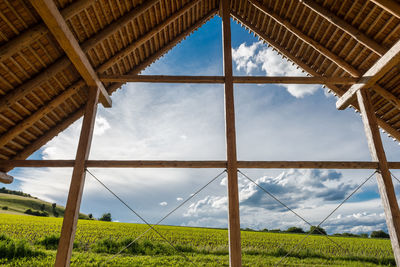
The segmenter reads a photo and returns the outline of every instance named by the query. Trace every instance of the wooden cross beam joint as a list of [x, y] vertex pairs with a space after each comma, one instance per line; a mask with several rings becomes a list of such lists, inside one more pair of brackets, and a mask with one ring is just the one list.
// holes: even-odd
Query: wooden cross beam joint
[[69, 59], [85, 81], [89, 88], [89, 90], [96, 90], [98, 87], [100, 91], [100, 101], [104, 107], [112, 107], [112, 102], [107, 91], [98, 77], [96, 73], [72, 32], [55, 4], [53, 0], [31, 0], [31, 3], [42, 19], [47, 26], [49, 30], [55, 38], [66, 54]]
[[356, 94], [360, 89], [367, 88], [373, 88], [380, 85], [375, 84], [379, 81], [380, 77], [381, 78], [394, 67], [400, 63], [400, 41], [399, 41], [386, 53], [360, 78], [358, 82], [349, 88], [346, 93], [341, 96], [336, 103], [336, 109], [343, 110], [349, 106], [355, 99]]

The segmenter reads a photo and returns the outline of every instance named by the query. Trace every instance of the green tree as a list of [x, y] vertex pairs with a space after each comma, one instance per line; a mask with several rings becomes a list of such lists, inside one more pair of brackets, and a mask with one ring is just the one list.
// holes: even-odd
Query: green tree
[[317, 235], [327, 235], [327, 232], [322, 227], [316, 226], [311, 226], [309, 232], [307, 233], [311, 233]]
[[45, 204], [43, 204], [40, 206], [40, 210], [43, 211], [45, 210]]
[[304, 230], [302, 228], [298, 227], [291, 227], [287, 229], [286, 232], [289, 233], [304, 233]]
[[112, 220], [111, 213], [105, 213], [98, 219], [101, 221], [106, 221], [111, 222]]
[[371, 234], [371, 238], [388, 238], [390, 237], [389, 234], [388, 234], [382, 230], [378, 230], [380, 231], [373, 231]]

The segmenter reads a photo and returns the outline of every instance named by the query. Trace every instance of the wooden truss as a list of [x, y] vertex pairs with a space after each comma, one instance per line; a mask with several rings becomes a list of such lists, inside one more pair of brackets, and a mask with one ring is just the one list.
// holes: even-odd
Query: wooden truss
[[[376, 117], [370, 98], [370, 89], [400, 109], [400, 100], [395, 96], [377, 84], [378, 80], [400, 63], [400, 41], [388, 50], [345, 21], [311, 0], [298, 0], [323, 18], [329, 21], [380, 57], [370, 70], [363, 74], [353, 66], [324, 46], [314, 40], [287, 20], [267, 8], [259, 0], [248, 0], [254, 7], [309, 46], [319, 52], [345, 72], [345, 76], [324, 77], [293, 55], [292, 51], [278, 43], [251, 23], [237, 10], [232, 9], [230, 0], [221, 0], [219, 11], [222, 18], [224, 76], [177, 76], [137, 75], [140, 71], [179, 42], [185, 36], [217, 13], [218, 9], [213, 9], [200, 21], [187, 29], [130, 73], [126, 75], [100, 75], [120, 60], [149, 40], [167, 25], [196, 5], [199, 1], [190, 1], [160, 24], [114, 55], [100, 66], [95, 68], [91, 65], [86, 53], [134, 18], [138, 17], [159, 1], [153, 0], [146, 1], [109, 25], [94, 37], [90, 38], [80, 45], [69, 28], [65, 20], [91, 5], [95, 0], [78, 1], [60, 12], [52, 0], [31, 0], [32, 4], [44, 22], [20, 35], [0, 48], [0, 59], [12, 55], [30, 42], [50, 32], [54, 37], [66, 54], [45, 71], [11, 93], [0, 99], [0, 111], [9, 108], [12, 103], [24, 97], [48, 76], [53, 75], [72, 63], [82, 78], [42, 108], [36, 111], [0, 137], [0, 146], [8, 143], [18, 134], [30, 127], [38, 119], [71, 96], [84, 85], [88, 86], [88, 98], [85, 107], [79, 109], [43, 136], [26, 147], [24, 151], [11, 160], [0, 161], [0, 169], [6, 172], [16, 167], [73, 167], [73, 171], [55, 266], [69, 266], [84, 184], [86, 167], [115, 168], [227, 168], [228, 178], [229, 257], [231, 266], [241, 266], [240, 224], [239, 211], [238, 180], [237, 174], [238, 168], [321, 168], [344, 169], [378, 169], [377, 179], [396, 262], [400, 266], [400, 213], [393, 186], [389, 169], [400, 169], [400, 162], [387, 162], [379, 132], [378, 125], [400, 141], [400, 133], [380, 118]], [[179, 83], [219, 83], [225, 85], [225, 113], [227, 152], [227, 161], [116, 161], [88, 160], [98, 101], [106, 107], [112, 106], [109, 94], [126, 82]], [[352, 105], [361, 112], [365, 130], [373, 162], [282, 161], [238, 161], [236, 153], [235, 113], [234, 104], [234, 83], [275, 83], [324, 84], [341, 97], [336, 104], [340, 110]], [[230, 21], [231, 16], [247, 25], [263, 39], [314, 77], [249, 77], [233, 76], [232, 65]], [[22, 160], [82, 115], [84, 116], [78, 147], [75, 160]], [[400, 19], [400, 5], [392, 0], [371, 0], [376, 4]], [[0, 171], [0, 182], [10, 182], [13, 178]], [[337, 85], [353, 85], [346, 92]], [[114, 82], [107, 90], [102, 82]]]

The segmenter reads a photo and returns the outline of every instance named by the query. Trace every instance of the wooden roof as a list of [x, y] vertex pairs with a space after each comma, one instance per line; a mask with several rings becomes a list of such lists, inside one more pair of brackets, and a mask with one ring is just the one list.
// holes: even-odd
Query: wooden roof
[[[82, 116], [88, 89], [86, 83], [28, 0], [0, 0], [0, 159], [24, 159]], [[393, 0], [354, 1], [322, 0], [282, 0], [278, 1], [232, 0], [231, 5], [231, 14], [234, 19], [311, 75], [331, 77], [361, 77], [384, 58], [386, 53], [400, 40], [400, 3]], [[56, 4], [71, 31], [96, 72], [100, 74], [138, 74], [148, 66], [219, 12], [219, 1], [215, 0], [75, 0], [55, 0]], [[376, 84], [372, 86], [372, 100], [379, 125], [395, 139], [400, 140], [400, 85], [398, 52], [377, 78]], [[348, 85], [328, 85], [332, 92], [340, 97], [352, 86]], [[104, 86], [109, 94], [121, 87], [121, 83], [104, 82]], [[356, 102], [350, 102], [356, 107]]]

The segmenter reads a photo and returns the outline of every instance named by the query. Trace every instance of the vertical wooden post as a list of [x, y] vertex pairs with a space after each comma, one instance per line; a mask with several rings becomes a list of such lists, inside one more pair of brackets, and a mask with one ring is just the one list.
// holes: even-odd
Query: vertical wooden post
[[57, 252], [55, 266], [60, 267], [69, 266], [77, 224], [85, 179], [85, 167], [89, 154], [93, 132], [100, 90], [97, 88], [90, 88], [89, 93], [88, 100], [86, 104], [79, 142], [77, 150], [75, 162], [70, 185], [69, 193], [62, 226], [60, 239]]
[[228, 193], [228, 209], [229, 252], [230, 266], [235, 267], [241, 267], [241, 248], [240, 225], [239, 202], [237, 164], [236, 144], [235, 121], [234, 98], [233, 82], [231, 40], [230, 15], [230, 0], [221, 0], [221, 4], [223, 41], [223, 61], [225, 81], [225, 115], [226, 131], [227, 153]]
[[359, 104], [368, 143], [371, 154], [373, 160], [379, 162], [379, 171], [381, 172], [376, 175], [379, 190], [385, 213], [387, 226], [390, 236], [393, 251], [397, 266], [400, 266], [400, 248], [399, 244], [400, 236], [400, 213], [391, 177], [379, 130], [376, 117], [370, 100], [368, 89], [362, 89], [357, 91], [357, 97]]

